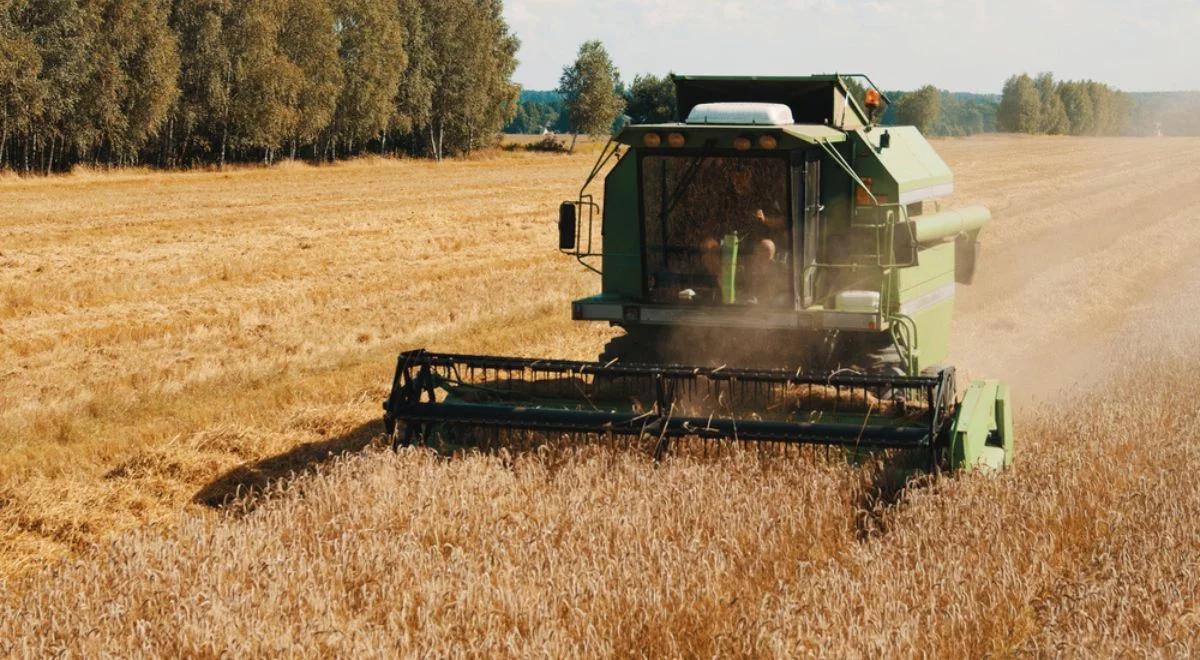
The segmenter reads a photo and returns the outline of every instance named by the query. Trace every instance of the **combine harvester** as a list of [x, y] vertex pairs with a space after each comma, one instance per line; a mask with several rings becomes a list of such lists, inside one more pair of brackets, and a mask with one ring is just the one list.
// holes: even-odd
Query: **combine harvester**
[[[627, 127], [606, 146], [576, 200], [560, 206], [559, 248], [601, 275], [602, 293], [571, 303], [574, 320], [606, 322], [623, 329], [596, 362], [439, 354], [418, 350], [401, 354], [384, 420], [395, 444], [452, 443], [479, 428], [526, 432], [553, 439], [632, 437], [653, 446], [657, 457], [678, 439], [814, 444], [864, 450], [909, 450], [929, 469], [999, 469], [1013, 462], [1013, 437], [1009, 387], [994, 381], [973, 381], [959, 397], [953, 368], [945, 366], [956, 283], [971, 283], [977, 254], [977, 236], [991, 214], [982, 206], [940, 211], [935, 200], [953, 192], [953, 174], [916, 128], [876, 125], [888, 99], [864, 76], [821, 75], [806, 77], [675, 77], [680, 122]], [[846, 80], [857, 76], [869, 85], [861, 102], [853, 97]], [[588, 190], [605, 169], [603, 208]]]

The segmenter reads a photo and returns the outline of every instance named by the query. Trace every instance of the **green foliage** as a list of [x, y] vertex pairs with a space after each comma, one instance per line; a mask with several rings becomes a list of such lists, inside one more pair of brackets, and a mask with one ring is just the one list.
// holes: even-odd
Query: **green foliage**
[[230, 64], [229, 45], [223, 32], [231, 0], [175, 0], [169, 24], [178, 37], [181, 63], [179, 84], [180, 95], [173, 113], [172, 122], [164, 148], [173, 155], [172, 164], [178, 164], [219, 147], [214, 137], [221, 135], [230, 106]]
[[569, 123], [573, 134], [604, 135], [610, 132], [614, 122], [625, 106], [625, 100], [618, 90], [621, 85], [619, 74], [600, 41], [588, 41], [581, 45], [576, 62], [563, 69], [558, 91], [562, 94]]
[[313, 142], [330, 123], [336, 110], [343, 81], [342, 65], [339, 60], [339, 36], [336, 32], [334, 16], [329, 0], [286, 0], [283, 8], [279, 46], [285, 61], [281, 72], [290, 88], [284, 111], [285, 123], [281, 135], [275, 136], [268, 148], [268, 158], [271, 150], [270, 146], [288, 141], [292, 144]]
[[1119, 135], [1124, 131], [1131, 109], [1127, 96], [1103, 84], [1087, 80], [1086, 85], [1093, 108], [1095, 126], [1094, 133], [1100, 135]]
[[993, 96], [965, 93], [952, 93], [943, 91], [941, 95], [941, 113], [930, 134], [942, 136], [967, 136], [996, 130], [997, 101]]
[[1092, 100], [1085, 83], [1064, 81], [1058, 84], [1058, 92], [1069, 121], [1069, 134], [1074, 135], [1087, 135], [1093, 133], [1096, 125], [1095, 116]]
[[335, 155], [339, 141], [348, 150], [353, 150], [354, 146], [384, 136], [397, 112], [396, 103], [402, 75], [408, 60], [404, 47], [404, 29], [396, 3], [391, 0], [334, 0], [333, 5], [335, 20], [335, 32], [338, 38], [338, 58], [341, 64], [343, 81], [327, 144], [331, 156]]
[[389, 133], [407, 143], [410, 150], [414, 150], [420, 143], [416, 135], [417, 131], [428, 123], [434, 88], [432, 55], [425, 46], [428, 39], [426, 18], [422, 0], [397, 0], [398, 14], [402, 28], [402, 38], [407, 58], [407, 66], [402, 73], [396, 95], [396, 111], [391, 120]]
[[414, 47], [426, 56], [424, 74], [431, 83], [428, 105], [411, 108], [418, 143], [423, 143], [433, 156], [439, 159], [449, 154], [466, 153], [492, 139], [496, 133], [515, 113], [519, 88], [511, 82], [519, 41], [508, 32], [499, 0], [419, 0], [423, 20]]
[[1039, 132], [1044, 134], [1061, 135], [1069, 133], [1071, 129], [1070, 121], [1064, 104], [1052, 74], [1048, 72], [1037, 75], [1035, 82], [1040, 100], [1040, 117]]
[[0, 169], [8, 165], [8, 135], [31, 131], [33, 119], [42, 113], [46, 87], [41, 79], [42, 59], [32, 35], [22, 29], [19, 19], [25, 9], [25, 3], [11, 1], [0, 4]]
[[[930, 135], [957, 136], [968, 135], [996, 130], [997, 96], [989, 95], [940, 91], [938, 102], [940, 110], [937, 119], [926, 133]], [[674, 86], [669, 76], [660, 78], [652, 75], [638, 75], [625, 94], [627, 103], [626, 114], [632, 123], [643, 123], [673, 121], [675, 114]], [[563, 96], [557, 91], [525, 91], [521, 93], [519, 107], [513, 120], [504, 128], [507, 133], [539, 133], [545, 125], [555, 132], [569, 132], [563, 109]], [[893, 125], [899, 122], [895, 106], [910, 92], [888, 92], [894, 102], [881, 118], [881, 123]], [[860, 98], [865, 89], [848, 79], [848, 83]]]
[[268, 150], [288, 138], [295, 120], [293, 114], [298, 94], [300, 72], [288, 60], [279, 42], [283, 29], [284, 0], [232, 0], [223, 35], [228, 40], [229, 60], [228, 65], [229, 107], [223, 120], [222, 161], [229, 147], [244, 152], [253, 150], [262, 152], [264, 160], [269, 158]]
[[626, 113], [633, 124], [665, 123], [674, 120], [677, 112], [674, 82], [669, 74], [661, 78], [651, 75], [637, 75], [625, 95], [626, 103]]
[[77, 150], [101, 155], [110, 162], [123, 163], [136, 162], [140, 151], [159, 131], [178, 95], [177, 83], [179, 64], [176, 35], [167, 27], [168, 9], [165, 0], [83, 0], [74, 18], [81, 21], [85, 34], [90, 36], [87, 60], [78, 89], [78, 103], [74, 109], [70, 134]]
[[923, 133], [929, 133], [940, 117], [941, 109], [940, 101], [941, 95], [938, 89], [931, 85], [927, 85], [913, 92], [906, 94], [896, 101], [896, 111], [897, 121], [901, 124], [914, 126]]
[[22, 33], [29, 36], [37, 50], [41, 65], [38, 81], [41, 102], [15, 118], [16, 123], [25, 127], [19, 132], [10, 132], [4, 149], [12, 154], [8, 161], [9, 166], [26, 172], [51, 170], [58, 163], [65, 163], [64, 152], [77, 154], [85, 133], [83, 101], [83, 90], [94, 70], [90, 54], [96, 35], [95, 24], [78, 0], [29, 0], [9, 6], [13, 22]]
[[555, 93], [551, 94], [552, 100], [548, 101], [538, 101], [527, 97], [528, 92], [522, 91], [516, 110], [512, 119], [504, 128], [504, 132], [516, 134], [539, 134], [546, 130], [557, 131], [560, 123], [560, 118], [563, 117], [561, 97]]
[[1043, 134], [1100, 135], [1120, 135], [1128, 132], [1134, 105], [1128, 95], [1103, 84], [1092, 81], [1064, 81], [1056, 83], [1051, 73], [1042, 73], [1035, 80], [1024, 74], [1010, 78], [1005, 86], [999, 113], [1000, 127], [1003, 131]]
[[28, 172], [62, 169], [80, 161], [120, 164], [149, 161], [168, 166], [256, 159], [271, 162], [279, 152], [323, 158], [399, 148], [435, 156], [465, 152], [488, 143], [516, 109], [517, 86], [511, 82], [518, 42], [507, 30], [499, 0], [0, 0], [0, 166]]
[[[921, 132], [927, 135], [934, 136], [964, 136], [996, 130], [997, 99], [991, 95], [946, 91], [941, 89], [938, 93], [938, 112], [935, 121]], [[886, 108], [879, 121], [882, 125], [913, 124], [911, 118], [907, 120], [901, 118], [899, 109], [908, 104], [904, 100], [916, 92], [891, 91], [886, 93], [893, 103]]]
[[[317, 159], [399, 150], [441, 158], [489, 145], [499, 131], [538, 133], [545, 130], [603, 135], [626, 123], [669, 122], [676, 114], [671, 76], [638, 75], [627, 89], [601, 43], [584, 42], [573, 65], [565, 67], [557, 91], [523, 92], [511, 81], [519, 43], [504, 21], [501, 0], [0, 0], [0, 167], [35, 173], [67, 168], [77, 162], [179, 166], [231, 160], [273, 160], [280, 152]], [[1082, 135], [1200, 133], [1200, 97], [1125, 94], [1093, 81], [1057, 81], [1047, 72], [1035, 79], [1023, 74], [1007, 80], [1002, 97], [939, 92], [931, 86], [909, 93], [896, 92], [881, 121], [912, 123], [930, 135], [964, 135], [993, 130]], [[861, 95], [861, 87], [851, 79], [852, 94]]]
[[1036, 83], [1026, 74], [1010, 77], [1005, 83], [997, 116], [998, 126], [1001, 131], [1011, 132], [1038, 133], [1042, 125], [1041, 112], [1042, 102]]

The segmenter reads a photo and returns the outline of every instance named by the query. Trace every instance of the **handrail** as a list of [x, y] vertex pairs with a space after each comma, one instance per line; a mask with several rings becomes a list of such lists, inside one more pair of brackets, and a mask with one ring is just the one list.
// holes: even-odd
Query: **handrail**
[[[578, 262], [592, 272], [602, 275], [602, 270], [586, 260], [590, 258], [603, 257], [603, 252], [593, 252], [594, 226], [595, 215], [600, 214], [602, 219], [602, 207], [594, 201], [594, 197], [587, 190], [614, 156], [618, 156], [621, 144], [612, 137], [606, 143], [585, 181], [580, 189], [578, 197], [575, 203], [580, 215], [576, 224], [576, 234], [575, 247], [572, 252]], [[582, 208], [587, 208], [587, 225], [586, 248], [583, 239]]]
[[580, 197], [582, 198], [588, 188], [607, 162], [619, 151], [620, 143], [616, 143], [615, 137], [610, 137], [593, 167], [589, 175], [580, 189]]

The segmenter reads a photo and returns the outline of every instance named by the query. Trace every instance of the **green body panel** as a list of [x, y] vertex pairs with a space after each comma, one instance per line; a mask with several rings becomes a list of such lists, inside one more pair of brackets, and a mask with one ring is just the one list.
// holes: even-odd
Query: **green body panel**
[[996, 399], [997, 407], [997, 421], [1001, 435], [1003, 439], [1004, 461], [1003, 465], [1007, 467], [1011, 466], [1015, 459], [1015, 441], [1013, 417], [1013, 407], [1010, 387], [1002, 382], [997, 389]]
[[605, 179], [605, 195], [602, 216], [602, 289], [605, 296], [611, 298], [638, 299], [642, 292], [642, 268], [638, 194], [639, 188], [636, 158], [626, 157], [621, 159]]
[[949, 354], [950, 326], [952, 318], [955, 288], [955, 247], [953, 243], [941, 243], [919, 249], [917, 265], [894, 269], [890, 285], [891, 314], [910, 319], [915, 329], [916, 339], [915, 363], [910, 370], [915, 373], [945, 362]]
[[954, 308], [953, 297], [922, 310], [910, 316], [917, 329], [917, 350], [915, 356], [916, 364], [909, 370], [913, 373], [919, 373], [936, 366], [945, 364], [949, 356], [950, 328]]
[[1010, 392], [1007, 385], [991, 380], [971, 382], [960, 404], [952, 433], [948, 459], [951, 468], [972, 471], [995, 471], [1011, 465], [1013, 461], [1014, 443]]
[[912, 266], [895, 269], [895, 286], [901, 303], [911, 298], [926, 293], [931, 289], [953, 282], [955, 262], [955, 245], [947, 242], [921, 248], [918, 253], [918, 263]]
[[[953, 193], [953, 174], [917, 128], [900, 126], [873, 126], [839, 75], [795, 77], [676, 77], [680, 119], [699, 103], [742, 102], [788, 104], [797, 124], [690, 124], [682, 122], [625, 127], [615, 139], [625, 150], [605, 180], [601, 294], [575, 302], [574, 314], [577, 319], [604, 321], [629, 328], [640, 324], [795, 330], [798, 344], [813, 342], [813, 334], [870, 333], [879, 338], [862, 344], [896, 341], [905, 371], [915, 374], [948, 359], [956, 280], [956, 261], [964, 242], [971, 245], [991, 217], [986, 208], [973, 207], [924, 215], [924, 203]], [[696, 296], [686, 275], [678, 285], [679, 295], [651, 295], [668, 260], [667, 246], [652, 264], [643, 241], [651, 184], [644, 182], [643, 161], [675, 157], [683, 162], [779, 157], [790, 167], [788, 219], [791, 244], [775, 246], [787, 255], [795, 303], [763, 305], [750, 289], [760, 235], [740, 236], [742, 244], [734, 253], [726, 236], [736, 228], [706, 233], [712, 245], [721, 244], [715, 297]], [[815, 161], [820, 178], [809, 182], [796, 173]], [[798, 197], [797, 190], [815, 184], [819, 200]], [[761, 147], [767, 135], [774, 138], [775, 149]], [[675, 185], [662, 178], [660, 196]], [[710, 196], [688, 193], [705, 198], [723, 194], [718, 183]], [[818, 217], [819, 227], [811, 232], [809, 222]], [[655, 220], [664, 235], [666, 220]], [[720, 214], [721, 204], [714, 204], [712, 214]], [[879, 302], [872, 311], [871, 295]]]
[[[874, 181], [872, 188], [881, 203], [897, 202], [908, 204], [919, 196], [942, 196], [952, 191], [953, 175], [949, 168], [915, 127], [897, 126], [855, 130], [853, 134], [855, 147], [854, 167], [863, 176], [871, 177]], [[880, 149], [880, 143], [885, 134], [889, 136], [890, 144], [886, 149]]]

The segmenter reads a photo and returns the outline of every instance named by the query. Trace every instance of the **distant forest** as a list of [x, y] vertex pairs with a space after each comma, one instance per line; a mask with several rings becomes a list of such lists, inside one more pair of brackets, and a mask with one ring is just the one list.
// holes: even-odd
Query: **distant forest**
[[[1153, 93], [1119, 93], [1123, 99], [1108, 131], [1075, 123], [1080, 134], [1110, 134], [1140, 136], [1200, 136], [1200, 92], [1157, 92]], [[1003, 95], [938, 90], [936, 117], [925, 133], [934, 136], [963, 136], [991, 132], [1070, 133], [1070, 122], [1061, 130], [1041, 130], [1041, 95], [1038, 96], [1038, 128], [1023, 129], [1018, 122], [1011, 126], [1002, 125], [999, 116]], [[504, 128], [505, 133], [541, 133], [544, 129], [557, 133], [570, 133], [562, 95], [555, 91], [526, 90], [521, 92], [514, 117]], [[914, 122], [900, 120], [899, 113], [904, 97], [916, 93], [908, 91], [889, 91], [888, 96], [894, 102], [880, 119], [885, 126]], [[1069, 98], [1078, 82], [1053, 83], [1054, 88], [1066, 92]], [[627, 89], [621, 89], [631, 107], [637, 98]], [[650, 122], [674, 120], [673, 112], [668, 116], [649, 117]], [[634, 119], [627, 115], [618, 120], [618, 124]]]
[[328, 160], [366, 153], [401, 153], [442, 158], [493, 144], [513, 112], [519, 88], [512, 80], [519, 43], [503, 19], [501, 0], [9, 0], [0, 2], [0, 168], [36, 174], [65, 170], [79, 163], [104, 166], [143, 165], [174, 167], [297, 158]]
[[[938, 90], [939, 97], [936, 118], [926, 132], [933, 136], [964, 136], [997, 131], [997, 115], [1000, 99], [999, 95], [983, 94]], [[888, 125], [910, 123], [900, 119], [899, 111], [903, 106], [903, 99], [909, 93], [902, 91], [886, 92], [893, 103], [882, 116], [881, 123]]]
[[[995, 131], [1000, 95], [992, 95], [942, 91], [939, 117], [929, 134], [943, 136], [959, 136]], [[571, 129], [564, 108], [564, 96], [553, 90], [523, 90], [520, 96], [514, 117], [504, 128], [505, 133], [518, 134], [542, 133], [544, 129], [556, 133], [569, 133]], [[638, 108], [639, 95], [630, 89], [622, 89], [628, 108]], [[891, 125], [898, 124], [896, 105], [892, 105], [882, 117], [882, 123]], [[646, 123], [674, 120], [673, 108], [671, 114], [659, 113], [642, 118]], [[629, 122], [644, 123], [627, 114], [618, 120], [618, 125]], [[897, 103], [906, 92], [888, 92], [890, 98]], [[668, 77], [654, 81], [670, 82]], [[673, 95], [673, 88], [668, 92]]]

